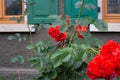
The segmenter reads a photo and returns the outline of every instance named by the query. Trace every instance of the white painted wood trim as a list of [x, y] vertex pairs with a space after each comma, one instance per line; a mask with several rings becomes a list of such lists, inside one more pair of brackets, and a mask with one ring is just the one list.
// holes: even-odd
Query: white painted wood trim
[[[23, 24], [0, 24], [0, 32], [29, 32], [32, 31], [30, 32], [35, 32], [35, 28], [32, 28], [33, 25], [29, 25], [29, 28], [27, 22], [27, 17], [26, 15], [24, 21], [26, 22]], [[29, 29], [30, 29], [31, 30], [29, 30]]]
[[120, 23], [108, 23], [108, 31], [99, 31], [93, 24], [89, 24], [91, 25], [89, 26], [90, 28], [90, 32], [120, 32]]
[[[22, 24], [3, 24], [1, 25], [0, 26], [0, 32], [31, 32], [29, 31], [34, 32], [35, 32], [35, 29], [31, 27], [33, 26], [31, 25], [30, 24], [28, 29], [28, 25]], [[30, 27], [30, 31], [29, 29]]]

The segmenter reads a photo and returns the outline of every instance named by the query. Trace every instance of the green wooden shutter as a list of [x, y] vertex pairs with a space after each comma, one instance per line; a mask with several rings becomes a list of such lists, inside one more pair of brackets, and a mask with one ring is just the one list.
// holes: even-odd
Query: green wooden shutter
[[57, 15], [58, 13], [58, 0], [28, 0], [28, 4], [27, 7], [29, 12], [28, 19], [28, 23], [30, 24], [34, 24], [47, 23], [51, 23], [52, 21], [52, 19], [49, 19], [48, 16], [51, 15]]
[[[64, 13], [71, 16], [72, 19], [76, 19], [78, 17], [79, 9], [80, 8], [75, 8], [75, 3], [78, 1], [82, 1], [80, 0], [64, 0], [64, 5], [65, 9], [64, 7]], [[97, 19], [98, 14], [97, 10], [98, 9], [90, 10], [83, 9], [83, 11], [81, 17], [85, 17], [90, 16], [94, 18], [95, 19]], [[91, 3], [95, 5], [97, 9], [97, 6], [97, 0], [85, 0], [85, 3]]]

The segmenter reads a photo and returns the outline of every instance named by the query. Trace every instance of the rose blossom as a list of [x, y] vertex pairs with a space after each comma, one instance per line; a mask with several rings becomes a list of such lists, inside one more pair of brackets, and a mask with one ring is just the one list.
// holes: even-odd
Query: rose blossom
[[62, 41], [66, 40], [68, 35], [67, 36], [67, 32], [60, 32], [60, 26], [53, 27], [51, 26], [48, 30], [49, 35], [56, 41], [59, 42], [57, 41]]
[[87, 26], [82, 27], [81, 25], [78, 25], [76, 29], [76, 30], [78, 37], [79, 38], [84, 39], [84, 38], [80, 32], [85, 32], [89, 29], [88, 28]]

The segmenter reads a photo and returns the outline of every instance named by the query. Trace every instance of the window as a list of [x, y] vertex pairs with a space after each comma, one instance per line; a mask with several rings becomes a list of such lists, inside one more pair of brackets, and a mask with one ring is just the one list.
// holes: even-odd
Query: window
[[[28, 26], [27, 23], [27, 16], [24, 16], [24, 19], [20, 22], [22, 23], [18, 24], [17, 20], [10, 20], [10, 18], [15, 17], [20, 18], [18, 17], [23, 16], [24, 10], [26, 7], [26, 5], [24, 5], [24, 1], [27, 1], [25, 0], [0, 0], [0, 32], [29, 32]], [[36, 30], [32, 28], [32, 25], [29, 25], [30, 30], [33, 32]]]
[[[17, 21], [15, 20], [10, 20], [10, 18], [15, 17], [19, 18], [19, 17], [23, 15], [24, 5], [23, 0], [0, 0], [0, 24], [17, 24]], [[21, 23], [24, 23], [24, 21], [23, 19]]]
[[103, 0], [103, 20], [107, 21], [105, 22], [111, 22], [109, 23], [114, 22], [120, 22], [120, 0]]

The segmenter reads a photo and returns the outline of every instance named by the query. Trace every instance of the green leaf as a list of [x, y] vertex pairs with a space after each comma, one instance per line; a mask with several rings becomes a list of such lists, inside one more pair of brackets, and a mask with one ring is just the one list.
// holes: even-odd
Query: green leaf
[[40, 60], [40, 67], [43, 68], [44, 66], [44, 61], [42, 60]]
[[68, 62], [70, 60], [71, 56], [71, 54], [67, 55], [63, 60], [63, 62]]
[[71, 57], [69, 61], [68, 60], [67, 64], [69, 68], [70, 66], [74, 65], [75, 59], [75, 57]]
[[79, 61], [77, 62], [73, 65], [75, 69], [79, 68], [82, 64], [82, 61]]
[[120, 76], [116, 79], [119, 80], [120, 80]]
[[61, 26], [60, 29], [61, 32], [64, 32], [68, 30], [68, 27], [66, 26]]
[[32, 49], [36, 46], [34, 44], [30, 44], [25, 47], [28, 49]]
[[108, 24], [102, 20], [97, 20], [92, 24], [96, 25], [94, 26], [101, 31], [108, 31]]
[[73, 66], [74, 66], [75, 69], [79, 68], [82, 64], [83, 60], [84, 53], [83, 52], [79, 52], [77, 55], [77, 59]]
[[58, 61], [56, 61], [53, 66], [55, 68], [56, 68], [62, 64], [62, 61], [60, 60]]
[[[51, 56], [52, 61], [54, 66], [57, 67], [63, 64], [64, 63], [68, 65], [66, 66], [70, 66], [73, 65], [74, 62], [76, 58], [75, 58], [77, 55], [73, 49], [69, 47], [65, 47], [67, 48], [62, 49], [57, 52], [53, 53]], [[73, 60], [72, 61], [72, 62], [69, 61]]]
[[19, 23], [21, 23], [21, 22], [24, 17], [22, 16], [18, 17], [20, 18], [15, 17], [11, 17], [10, 20], [15, 20]]
[[27, 36], [25, 35], [24, 34], [22, 37], [20, 33], [16, 33], [13, 35], [8, 36], [8, 40], [16, 40], [20, 42], [23, 40], [25, 41]]
[[96, 9], [96, 6], [90, 3], [88, 3], [84, 6], [87, 10]]
[[30, 44], [25, 47], [28, 49], [33, 49], [38, 53], [48, 53], [49, 49], [52, 45], [53, 44], [51, 44], [47, 41], [40, 41], [34, 44]]
[[80, 24], [81, 26], [85, 26], [89, 24], [93, 21], [92, 18], [93, 17], [87, 17], [85, 18], [81, 18], [79, 22], [77, 23]]
[[15, 36], [20, 37], [22, 35], [19, 33], [15, 33]]
[[10, 20], [17, 20], [17, 18], [15, 17], [11, 17]]
[[23, 40], [26, 41], [27, 39], [27, 35], [23, 35]]
[[30, 13], [31, 12], [27, 9], [25, 9], [24, 14], [25, 15], [29, 15]]
[[23, 64], [25, 62], [25, 58], [22, 56], [18, 56], [11, 59], [12, 64], [13, 63], [17, 62], [21, 64]]
[[60, 53], [55, 53], [51, 55], [51, 59], [54, 59], [60, 55], [64, 53], [62, 53], [58, 52]]
[[50, 25], [48, 24], [36, 24], [38, 25], [33, 25], [32, 28], [34, 28], [38, 30], [44, 29], [48, 29]]
[[87, 50], [88, 46], [87, 46], [83, 44], [82, 43], [79, 47], [83, 50]]
[[8, 35], [8, 40], [12, 40], [16, 39], [16, 37], [12, 35], [10, 35], [9, 37]]
[[2, 76], [0, 76], [0, 80], [4, 80], [4, 77]]
[[87, 58], [87, 54], [85, 52], [82, 57], [82, 60], [83, 62], [86, 61]]
[[75, 8], [80, 8], [82, 4], [82, 1], [79, 1], [75, 3]]
[[48, 17], [48, 18], [57, 19], [59, 19], [59, 16], [57, 15], [51, 15], [49, 16]]

